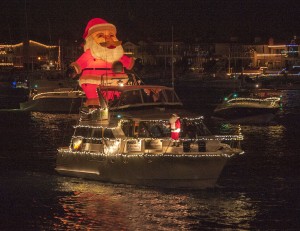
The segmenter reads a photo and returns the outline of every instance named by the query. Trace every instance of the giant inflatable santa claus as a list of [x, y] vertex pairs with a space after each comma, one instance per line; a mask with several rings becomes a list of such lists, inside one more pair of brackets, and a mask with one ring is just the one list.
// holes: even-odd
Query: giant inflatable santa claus
[[117, 31], [115, 26], [100, 18], [94, 18], [89, 21], [84, 31], [83, 38], [85, 41], [84, 48], [84, 52], [75, 62], [71, 63], [71, 67], [73, 70], [72, 78], [80, 74], [79, 84], [84, 91], [87, 97], [86, 106], [100, 106], [97, 91], [97, 87], [100, 85], [117, 85], [120, 83], [126, 84], [128, 80], [128, 75], [124, 72], [124, 68], [130, 70], [134, 64], [134, 59], [125, 55], [121, 44], [122, 42], [117, 39], [116, 34]]

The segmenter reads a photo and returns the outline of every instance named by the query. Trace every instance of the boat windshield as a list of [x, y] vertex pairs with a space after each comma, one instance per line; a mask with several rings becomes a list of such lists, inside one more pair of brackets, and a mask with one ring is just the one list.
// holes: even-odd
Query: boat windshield
[[111, 107], [115, 107], [128, 105], [155, 104], [164, 104], [181, 103], [178, 97], [175, 92], [171, 89], [149, 88], [144, 88], [140, 89], [135, 89], [123, 91], [117, 90], [101, 90], [101, 93], [108, 102], [109, 106]]
[[182, 122], [182, 132], [181, 136], [184, 137], [191, 138], [195, 138], [203, 136], [209, 136], [213, 134], [211, 132], [202, 121], [184, 120]]
[[168, 126], [167, 127], [167, 122], [162, 122], [164, 121], [159, 122], [147, 121], [141, 121], [137, 123], [131, 122], [133, 121], [127, 121], [129, 122], [124, 122], [122, 125], [122, 129], [126, 135], [127, 136], [131, 137], [150, 138], [162, 138], [169, 137], [170, 135], [170, 130]]
[[99, 138], [99, 139], [104, 137], [107, 138], [115, 138], [113, 134], [112, 129], [108, 129], [98, 128], [90, 129], [86, 127], [80, 127], [76, 128], [74, 136], [78, 137], [82, 137], [86, 139], [93, 138]]
[[162, 123], [151, 122], [147, 121], [141, 121], [138, 128], [138, 137], [141, 137], [146, 138], [144, 137], [159, 138], [168, 137], [170, 136], [170, 132], [169, 128]]

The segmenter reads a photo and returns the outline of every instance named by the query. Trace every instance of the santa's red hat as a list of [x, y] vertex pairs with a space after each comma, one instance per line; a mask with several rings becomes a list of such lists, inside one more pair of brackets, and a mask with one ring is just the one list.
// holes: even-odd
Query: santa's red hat
[[90, 35], [97, 31], [102, 30], [111, 30], [115, 32], [116, 34], [116, 27], [112, 24], [109, 23], [103, 19], [99, 18], [94, 18], [89, 21], [85, 29], [85, 31], [83, 35], [83, 39], [85, 39]]

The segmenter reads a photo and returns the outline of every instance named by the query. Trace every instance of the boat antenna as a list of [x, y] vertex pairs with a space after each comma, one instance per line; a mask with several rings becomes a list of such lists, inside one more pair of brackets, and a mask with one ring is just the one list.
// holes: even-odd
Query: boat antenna
[[172, 49], [171, 56], [171, 65], [172, 71], [171, 69], [172, 73], [172, 87], [174, 90], [174, 48], [173, 33], [173, 24], [172, 26], [172, 47], [171, 51]]
[[[52, 41], [51, 30], [51, 26], [49, 18], [47, 18], [48, 26], [49, 40], [49, 41], [52, 46]], [[52, 62], [51, 61], [52, 57], [52, 53], [51, 49], [48, 49], [48, 53], [49, 57], [48, 61]], [[50, 63], [49, 64], [50, 66]]]
[[29, 41], [29, 37], [28, 30], [29, 30], [28, 26], [28, 22], [27, 7], [27, 1], [25, 0], [24, 4], [25, 2], [25, 19], [26, 31], [26, 35], [27, 43]]
[[[28, 47], [29, 41], [29, 33], [28, 22], [27, 7], [27, 2], [26, 0], [24, 1], [25, 15], [25, 20], [26, 36], [26, 43]], [[28, 76], [29, 68], [29, 64], [28, 66], [29, 59], [29, 55], [27, 50], [26, 53], [25, 60], [27, 64], [26, 67], [26, 71]]]
[[58, 49], [58, 62], [57, 69], [61, 71], [62, 70], [61, 61], [61, 41], [60, 38], [58, 42], [59, 42]]

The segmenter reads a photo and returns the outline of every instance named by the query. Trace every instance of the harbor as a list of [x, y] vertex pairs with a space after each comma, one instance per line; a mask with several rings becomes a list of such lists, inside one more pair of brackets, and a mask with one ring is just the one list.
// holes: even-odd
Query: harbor
[[131, 231], [142, 230], [300, 230], [299, 170], [300, 166], [300, 55], [299, 6], [291, 1], [225, 1], [114, 1], [43, 1], [11, 0], [0, 3], [2, 13], [0, 42], [0, 231], [23, 230], [91, 230], [95, 231], [118, 230]]
[[[6, 135], [1, 138], [1, 192], [2, 197], [1, 206], [6, 212], [1, 214], [1, 220], [7, 220], [2, 228], [7, 230], [23, 228], [28, 229], [84, 229], [88, 227], [95, 229], [116, 229], [135, 230], [142, 226], [152, 229], [159, 227], [167, 230], [176, 229], [196, 230], [213, 228], [222, 229], [293, 229], [298, 227], [298, 209], [294, 202], [298, 200], [298, 184], [300, 180], [298, 174], [300, 146], [296, 139], [299, 135], [300, 89], [267, 89], [268, 95], [280, 99], [280, 105], [273, 119], [259, 123], [233, 123], [213, 120], [214, 109], [223, 102], [229, 94], [238, 94], [238, 89], [214, 84], [209, 86], [182, 84], [175, 83], [175, 89], [185, 108], [197, 115], [202, 115], [205, 123], [214, 134], [220, 134], [219, 139], [234, 138], [233, 134], [238, 130], [242, 134], [241, 145], [242, 152], [237, 156], [229, 153], [203, 152], [208, 157], [200, 157], [199, 162], [195, 162], [196, 152], [200, 151], [199, 139], [195, 145], [185, 146], [190, 140], [183, 137], [181, 147], [171, 147], [169, 138], [161, 143], [153, 142], [147, 149], [144, 143], [136, 152], [137, 144], [130, 144], [134, 153], [128, 153], [128, 146], [133, 137], [120, 137], [123, 143], [128, 142], [127, 152], [116, 157], [109, 157], [107, 153], [96, 153], [107, 148], [101, 146], [99, 137], [85, 137], [81, 150], [70, 149], [83, 134], [74, 135], [73, 128], [87, 125], [93, 129], [94, 134], [99, 133], [98, 129], [108, 124], [93, 125], [86, 121], [78, 124], [80, 114], [69, 110], [70, 104], [64, 104], [62, 100], [55, 101], [51, 108], [58, 109], [58, 104], [64, 105], [65, 111], [57, 111], [20, 110], [18, 101], [28, 100], [29, 89], [22, 88], [17, 99], [11, 95], [2, 98], [0, 128]], [[217, 173], [210, 172], [205, 164], [196, 173], [209, 178], [214, 177], [209, 183], [183, 180], [179, 185], [178, 177], [185, 172], [183, 163], [196, 168], [215, 159], [222, 160]], [[151, 116], [161, 105], [148, 100], [155, 109], [148, 113], [144, 107], [141, 114], [133, 113], [138, 119], [133, 123], [140, 123], [142, 114], [148, 115], [151, 122], [162, 122], [160, 117]], [[167, 176], [174, 171], [169, 181], [151, 182], [143, 180], [134, 180], [136, 175], [142, 177]], [[59, 81], [46, 91], [48, 97], [57, 99], [53, 89], [61, 86]], [[131, 111], [126, 103], [120, 104], [111, 103], [124, 114], [124, 109]], [[174, 157], [178, 162], [177, 169], [184, 168], [179, 172], [167, 167], [170, 161], [174, 167]], [[89, 161], [102, 162], [107, 160], [108, 166], [101, 165], [100, 172], [97, 165], [91, 165]], [[271, 224], [265, 221], [266, 217], [278, 221]], [[163, 110], [166, 122], [171, 113]], [[134, 101], [137, 105], [143, 106], [144, 101]], [[139, 91], [148, 85], [137, 85]], [[18, 92], [20, 88], [12, 88], [10, 92]], [[49, 104], [44, 100], [45, 109], [49, 109]], [[13, 222], [9, 217], [15, 217], [18, 223]], [[57, 160], [58, 150], [62, 158]], [[177, 180], [169, 184], [172, 177]], [[159, 87], [149, 85], [151, 89]], [[156, 163], [160, 162], [165, 163], [165, 166]], [[118, 115], [118, 110], [111, 115]], [[215, 168], [210, 164], [210, 170]], [[136, 86], [129, 86], [132, 90]], [[78, 217], [85, 218], [78, 221]], [[109, 165], [111, 170], [106, 170]], [[94, 216], [104, 217], [99, 219]], [[167, 89], [171, 87], [161, 86]], [[132, 167], [137, 169], [133, 172]]]
[[[58, 146], [69, 146], [69, 138], [73, 133], [72, 125], [76, 125], [78, 117], [73, 115], [40, 113], [1, 112], [1, 130], [8, 132], [1, 139], [1, 208], [6, 210], [1, 215], [1, 220], [7, 220], [6, 224], [1, 226], [12, 229], [38, 227], [38, 229], [72, 229], [76, 227], [92, 227], [96, 229], [103, 229], [116, 228], [132, 230], [142, 227], [170, 229], [178, 228], [191, 230], [204, 229], [214, 227], [218, 229], [295, 229], [299, 226], [298, 219], [298, 209], [295, 203], [298, 199], [299, 183], [299, 176], [298, 171], [300, 146], [297, 138], [299, 134], [299, 101], [300, 93], [296, 91], [285, 92], [285, 107], [276, 123], [268, 125], [242, 125], [241, 128], [244, 138], [242, 145], [245, 154], [231, 159], [223, 170], [216, 187], [212, 189], [202, 190], [184, 190], [152, 188], [130, 185], [105, 183], [61, 176], [54, 171]], [[237, 127], [229, 124], [213, 127], [220, 132], [227, 133]], [[193, 104], [193, 110], [204, 115], [206, 111], [202, 104], [197, 107]], [[277, 220], [269, 224], [265, 219]]]

